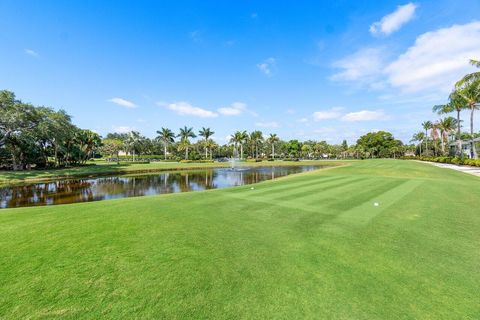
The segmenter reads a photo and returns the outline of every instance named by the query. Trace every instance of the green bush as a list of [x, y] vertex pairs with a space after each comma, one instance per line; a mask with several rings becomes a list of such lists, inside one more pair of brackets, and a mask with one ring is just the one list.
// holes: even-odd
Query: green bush
[[119, 164], [122, 165], [139, 164], [148, 164], [151, 162], [149, 161], [120, 161]]
[[178, 162], [182, 163], [214, 163], [214, 160], [187, 160], [183, 159]]
[[433, 162], [450, 164], [461, 165], [466, 165], [480, 167], [480, 159], [465, 159], [454, 157], [443, 156], [437, 157], [429, 157], [421, 156], [419, 157], [403, 157], [400, 159], [410, 160], [415, 159], [417, 160]]

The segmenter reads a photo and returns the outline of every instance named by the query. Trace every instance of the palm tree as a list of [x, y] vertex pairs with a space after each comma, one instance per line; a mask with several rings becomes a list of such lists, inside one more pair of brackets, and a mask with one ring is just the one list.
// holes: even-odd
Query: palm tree
[[[456, 83], [456, 87], [460, 87], [462, 86], [466, 83], [471, 83], [480, 80], [480, 72], [474, 72], [464, 76], [463, 78]], [[470, 64], [478, 68], [480, 68], [480, 60], [476, 60], [472, 59], [470, 60]]]
[[423, 151], [427, 152], [428, 147], [427, 142], [428, 144], [428, 130], [432, 129], [433, 125], [431, 121], [426, 121], [422, 123], [422, 126], [425, 131], [425, 150]]
[[156, 139], [162, 141], [164, 148], [164, 155], [165, 161], [167, 158], [167, 146], [175, 141], [175, 135], [170, 129], [162, 127], [160, 131], [156, 131], [156, 132], [158, 135]]
[[275, 157], [275, 143], [276, 143], [280, 140], [277, 134], [270, 134], [268, 138], [267, 139], [267, 143], [269, 143], [271, 145], [272, 149], [272, 158], [274, 161]]
[[447, 118], [440, 119], [438, 123], [436, 123], [436, 127], [440, 132], [441, 145], [442, 153], [445, 153], [445, 142], [448, 142], [448, 137], [450, 133], [454, 132], [457, 126], [456, 119], [452, 117], [445, 117]]
[[459, 158], [463, 154], [462, 150], [461, 129], [461, 122], [460, 115], [461, 111], [465, 108], [466, 103], [464, 98], [455, 91], [449, 95], [449, 103], [442, 105], [437, 105], [433, 107], [433, 111], [440, 115], [442, 114], [446, 114], [450, 113], [454, 111], [456, 112], [456, 124], [457, 132], [455, 137], [457, 142], [456, 154]]
[[477, 154], [475, 144], [473, 139], [474, 135], [474, 115], [475, 111], [480, 109], [480, 79], [469, 82], [464, 82], [460, 84], [457, 88], [457, 93], [465, 100], [466, 106], [470, 111], [470, 131], [471, 139], [470, 143], [471, 147], [471, 158], [477, 159]]
[[214, 141], [212, 139], [208, 139], [210, 140], [205, 141], [205, 145], [208, 149], [210, 152], [210, 161], [213, 157], [213, 150], [217, 148], [218, 148], [218, 144]]
[[434, 154], [436, 157], [437, 155], [437, 141], [439, 137], [439, 126], [438, 122], [434, 122], [436, 123], [432, 123], [430, 134], [433, 142]]
[[422, 132], [418, 132], [412, 136], [411, 142], [420, 142], [418, 143], [419, 151], [419, 155], [423, 154], [422, 153], [422, 142], [423, 142], [425, 138], [425, 134]]
[[132, 152], [132, 158], [134, 162], [135, 160], [135, 150], [139, 143], [141, 139], [140, 133], [136, 131], [132, 131], [128, 133], [128, 137], [125, 143], [127, 144], [128, 150]]
[[189, 138], [195, 138], [196, 136], [194, 132], [192, 127], [188, 128], [189, 127], [184, 126], [184, 128], [179, 128], [180, 132], [177, 137], [180, 137], [180, 146], [181, 150], [185, 150], [185, 160], [189, 159], [188, 158], [188, 154], [190, 143]]
[[244, 158], [243, 153], [243, 147], [244, 145], [247, 141], [249, 137], [248, 132], [244, 130], [245, 131], [239, 132], [239, 136], [240, 152], [240, 158], [242, 159]]
[[235, 151], [236, 149], [237, 151], [237, 146], [240, 146], [240, 158], [243, 159], [243, 146], [248, 138], [248, 135], [246, 131], [239, 131], [237, 130], [231, 137], [230, 142], [234, 144]]
[[263, 135], [261, 131], [256, 130], [256, 131], [251, 132], [250, 137], [251, 142], [252, 142], [255, 149], [255, 159], [258, 159], [258, 147], [263, 141]]
[[215, 132], [214, 132], [209, 128], [201, 127], [203, 128], [199, 131], [199, 135], [203, 137], [204, 138], [205, 154], [205, 159], [209, 158], [208, 157], [208, 148], [207, 143], [209, 139]]
[[240, 131], [236, 131], [233, 135], [230, 136], [230, 143], [233, 143], [234, 148], [233, 153], [233, 154], [234, 159], [237, 154], [238, 153], [237, 146], [240, 142], [239, 135], [240, 135]]

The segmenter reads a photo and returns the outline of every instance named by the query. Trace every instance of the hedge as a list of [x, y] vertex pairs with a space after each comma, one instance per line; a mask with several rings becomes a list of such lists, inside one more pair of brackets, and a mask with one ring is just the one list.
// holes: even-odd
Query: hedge
[[448, 157], [444, 156], [440, 157], [427, 157], [421, 156], [423, 157], [402, 157], [402, 159], [409, 160], [413, 159], [416, 160], [433, 162], [451, 164], [462, 165], [466, 165], [480, 167], [480, 159], [473, 159], [463, 158], [465, 159], [454, 157]]

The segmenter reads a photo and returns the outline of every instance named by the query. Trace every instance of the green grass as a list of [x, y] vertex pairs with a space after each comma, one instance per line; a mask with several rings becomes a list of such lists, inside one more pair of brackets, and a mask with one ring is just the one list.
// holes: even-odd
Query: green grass
[[[95, 161], [92, 165], [61, 169], [53, 169], [22, 171], [0, 171], [0, 186], [5, 185], [25, 182], [42, 181], [74, 177], [96, 176], [101, 175], [136, 173], [142, 173], [172, 170], [183, 170], [222, 167], [228, 167], [232, 164], [228, 162], [200, 163], [158, 162], [154, 162], [143, 164], [123, 164], [110, 163], [103, 161]], [[332, 166], [342, 164], [337, 161], [328, 161], [321, 160], [317, 161], [299, 162], [283, 161], [243, 162], [238, 164], [241, 166], [269, 166], [273, 165], [278, 166], [285, 165], [289, 166], [310, 164], [313, 165], [324, 165]]]
[[59, 206], [0, 210], [0, 318], [69, 318], [73, 319], [192, 318], [239, 318], [262, 319], [268, 318], [375, 319], [480, 319], [480, 208], [480, 180], [473, 176], [416, 162], [387, 160], [352, 162], [347, 166], [295, 175], [254, 185], [209, 191], [124, 199]]

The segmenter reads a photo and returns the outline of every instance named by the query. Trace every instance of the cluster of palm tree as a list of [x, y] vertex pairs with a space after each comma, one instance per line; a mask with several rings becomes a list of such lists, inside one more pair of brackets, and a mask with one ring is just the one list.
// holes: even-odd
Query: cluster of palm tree
[[[158, 136], [157, 136], [156, 140], [161, 142], [164, 147], [164, 158], [167, 159], [167, 154], [168, 146], [174, 143], [176, 138], [180, 138], [178, 145], [179, 151], [185, 151], [185, 159], [188, 159], [191, 143], [190, 139], [196, 138], [197, 136], [194, 132], [193, 128], [185, 126], [179, 129], [179, 134], [175, 135], [172, 130], [162, 127], [161, 130], [157, 131]], [[210, 158], [212, 158], [212, 153], [211, 151], [216, 144], [211, 138], [215, 132], [208, 128], [202, 127], [201, 131], [199, 129], [198, 135], [203, 138], [202, 143], [204, 148], [205, 154], [205, 159], [209, 158], [209, 150], [210, 152]]]
[[[422, 123], [423, 132], [419, 132], [413, 135], [412, 141], [418, 141], [419, 145], [420, 154], [428, 154], [429, 130], [434, 154], [438, 155], [437, 145], [440, 144], [440, 150], [441, 154], [447, 154], [446, 145], [449, 141], [449, 137], [454, 138], [456, 142], [455, 155], [459, 157], [463, 157], [463, 140], [466, 135], [462, 133], [462, 127], [461, 112], [465, 110], [470, 112], [470, 131], [468, 137], [470, 145], [470, 157], [476, 159], [477, 153], [475, 144], [474, 119], [475, 111], [480, 109], [480, 72], [474, 72], [466, 75], [456, 83], [454, 89], [448, 98], [448, 102], [444, 104], [434, 106], [432, 111], [440, 115], [455, 113], [456, 117], [448, 116], [439, 120], [434, 122], [426, 121]], [[480, 61], [476, 60], [470, 60], [471, 64], [480, 68]], [[424, 145], [423, 151], [422, 144]]]
[[[256, 159], [258, 159], [260, 155], [259, 151], [262, 147], [265, 142], [271, 147], [271, 158], [275, 160], [275, 146], [280, 140], [277, 134], [270, 134], [268, 138], [264, 139], [262, 131], [255, 130], [248, 134], [247, 131], [237, 131], [231, 135], [230, 143], [232, 143], [234, 147], [234, 157], [240, 155], [240, 159], [244, 159], [244, 145], [249, 145], [251, 149], [251, 155]], [[240, 153], [238, 152], [238, 148], [240, 148]]]

